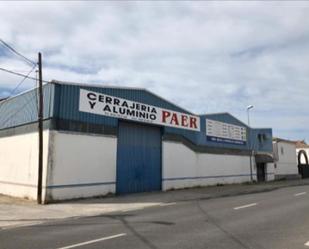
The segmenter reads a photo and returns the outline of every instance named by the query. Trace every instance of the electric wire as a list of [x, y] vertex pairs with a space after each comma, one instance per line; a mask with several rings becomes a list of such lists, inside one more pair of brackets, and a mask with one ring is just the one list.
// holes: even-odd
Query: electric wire
[[9, 95], [10, 98], [15, 92], [22, 84], [28, 77], [29, 79], [29, 76], [33, 71], [36, 67], [38, 65], [34, 65], [28, 73], [17, 85], [10, 93], [10, 97]]
[[[29, 76], [36, 67], [37, 65], [38, 64], [34, 62], [15, 50], [14, 48], [1, 39], [0, 40], [1, 44], [4, 46], [16, 55], [20, 56], [22, 59], [28, 63], [31, 63], [32, 67], [30, 71], [25, 75], [23, 75], [23, 78], [11, 92], [10, 91], [9, 97], [11, 97], [24, 81], [28, 78], [30, 78]], [[1, 69], [1, 70], [9, 73], [14, 73], [15, 75], [22, 76], [22, 74], [9, 70], [2, 68]]]
[[[35, 97], [35, 106], [37, 107], [36, 109], [38, 110], [37, 95], [37, 91], [34, 91], [34, 96], [32, 96], [22, 105], [16, 111], [12, 113], [4, 120], [2, 121], [0, 118], [0, 126], [2, 126], [2, 128], [5, 128], [6, 124], [16, 115], [31, 103]], [[25, 74], [25, 76], [19, 85], [27, 78], [32, 78], [28, 75], [36, 68], [36, 64], [26, 76]], [[0, 111], [2, 109], [1, 107], [3, 107], [6, 105], [6, 101], [3, 101], [0, 106], [0, 107]], [[36, 86], [37, 84], [37, 79], [35, 82]], [[20, 74], [19, 76], [21, 76]], [[16, 88], [17, 90], [17, 87]]]
[[[20, 86], [26, 79], [30, 79], [35, 81], [36, 85], [37, 83], [37, 77], [35, 78], [30, 76], [30, 75], [37, 66], [37, 63], [28, 58], [17, 51], [11, 46], [1, 39], [0, 40], [0, 44], [1, 44], [8, 49], [13, 53], [21, 58], [22, 58], [23, 61], [32, 66], [31, 70], [26, 74], [19, 73], [5, 68], [0, 67], [0, 71], [1, 71], [15, 75], [23, 78], [11, 92], [9, 97], [11, 97]], [[16, 115], [21, 111], [33, 101], [33, 98], [35, 98], [35, 104], [38, 110], [38, 106], [37, 99], [38, 99], [37, 95], [37, 91], [34, 91], [34, 96], [30, 96], [30, 99], [27, 100], [26, 103], [22, 104], [16, 111], [12, 113], [4, 120], [0, 122], [0, 124], [2, 128], [10, 121], [12, 117]], [[0, 108], [5, 106], [6, 105], [5, 101], [1, 103]], [[41, 81], [44, 82], [49, 83], [46, 81]]]
[[[34, 77], [29, 76], [27, 77], [27, 75], [25, 74], [19, 73], [11, 70], [0, 67], [0, 71], [3, 71], [17, 76], [22, 77], [26, 77], [29, 79], [31, 79], [35, 81], [38, 80]], [[42, 81], [42, 82], [47, 83], [49, 83], [49, 81], [43, 80]]]
[[17, 51], [11, 46], [1, 39], [0, 40], [0, 41], [2, 44], [4, 46], [10, 50], [10, 51], [16, 55], [17, 55], [23, 59], [23, 60], [29, 64], [34, 65], [36, 65], [36, 62], [35, 62], [23, 55]]
[[[35, 65], [28, 74], [28, 75], [21, 74], [7, 69], [1, 68], [0, 69], [0, 70], [22, 77], [24, 77], [23, 80], [27, 79], [25, 78], [31, 79], [35, 81], [36, 88], [34, 91], [34, 95], [29, 98], [23, 105], [14, 112], [9, 115], [5, 120], [1, 121], [1, 118], [0, 121], [0, 127], [3, 128], [4, 128], [7, 123], [16, 115], [32, 102], [34, 98], [36, 109], [38, 112], [38, 104], [37, 87], [38, 79], [33, 77], [30, 77], [29, 75], [36, 67]], [[7, 101], [5, 100], [1, 103], [0, 107], [0, 111], [5, 106]], [[47, 82], [48, 84], [48, 81], [44, 81], [42, 82]]]
[[[25, 74], [20, 73], [7, 69], [0, 67], [0, 71], [2, 71], [18, 76], [23, 77], [27, 77], [27, 75]], [[36, 80], [36, 78], [28, 76], [28, 79]]]
[[[37, 107], [37, 93], [35, 90], [34, 96], [30, 97], [31, 98], [19, 108], [17, 108], [15, 112], [11, 113], [5, 120], [2, 121], [0, 118], [0, 125], [2, 128], [16, 115], [32, 102], [34, 97], [36, 99], [35, 102]], [[15, 75], [19, 77], [23, 77], [22, 83], [26, 78], [33, 80], [35, 83], [37, 83], [37, 78], [36, 78], [29, 76], [31, 73], [36, 67], [36, 65], [35, 65], [28, 74], [22, 74], [8, 69], [2, 68], [0, 66], [0, 71], [5, 71], [3, 72], [9, 73]], [[7, 99], [3, 101], [2, 101], [0, 106], [0, 110], [3, 109], [6, 104], [7, 100]], [[44, 81], [42, 82], [48, 83], [48, 81]]]

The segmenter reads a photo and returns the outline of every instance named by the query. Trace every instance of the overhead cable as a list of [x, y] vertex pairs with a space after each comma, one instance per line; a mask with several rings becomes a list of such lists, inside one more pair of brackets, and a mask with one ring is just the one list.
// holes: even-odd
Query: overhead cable
[[[22, 77], [28, 77], [26, 78], [31, 79], [35, 81], [37, 80], [36, 78], [29, 76], [28, 76], [25, 74], [20, 73], [7, 69], [0, 67], [0, 71], [3, 71], [17, 76]], [[44, 83], [50, 83], [47, 81], [43, 80]]]
[[34, 65], [36, 65], [36, 62], [35, 62], [23, 55], [17, 51], [11, 46], [1, 39], [0, 38], [0, 42], [13, 53], [17, 55], [23, 59], [23, 60], [29, 64]]
[[31, 69], [25, 77], [24, 75], [24, 78], [19, 82], [15, 88], [11, 91], [10, 96], [12, 96], [22, 83], [28, 78], [29, 78], [29, 76], [33, 71], [36, 67], [38, 65], [34, 65]]

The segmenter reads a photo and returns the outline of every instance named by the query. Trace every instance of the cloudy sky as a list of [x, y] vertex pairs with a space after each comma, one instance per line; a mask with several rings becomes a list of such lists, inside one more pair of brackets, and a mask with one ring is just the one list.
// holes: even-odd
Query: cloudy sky
[[[309, 2], [184, 2], [130, 2], [39, 2], [1, 2], [0, 7], [0, 37], [29, 58], [36, 60], [38, 50], [43, 53], [43, 76], [46, 81], [51, 79], [88, 83], [98, 83], [106, 85], [129, 86], [146, 88], [181, 106], [198, 114], [218, 112], [229, 112], [246, 123], [246, 106], [250, 104], [254, 105], [250, 118], [253, 127], [272, 127], [274, 135], [289, 139], [306, 139], [309, 143]], [[31, 68], [0, 45], [0, 66], [26, 74]], [[17, 77], [0, 72], [0, 97], [8, 96], [21, 79]], [[15, 92], [23, 91], [34, 86], [34, 81], [26, 81]]]

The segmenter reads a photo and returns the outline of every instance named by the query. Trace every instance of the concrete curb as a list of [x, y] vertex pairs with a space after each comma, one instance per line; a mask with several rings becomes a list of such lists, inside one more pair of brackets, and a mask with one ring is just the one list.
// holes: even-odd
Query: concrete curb
[[[250, 194], [256, 194], [265, 192], [269, 192], [284, 188], [292, 187], [303, 186], [309, 185], [309, 180], [308, 182], [304, 182], [286, 185], [276, 186], [268, 186], [265, 188], [242, 191], [239, 191], [231, 193], [225, 194], [224, 193], [213, 196], [202, 197], [198, 198], [194, 198], [188, 199], [189, 198], [184, 199], [174, 200], [175, 201], [183, 201], [202, 200], [215, 199], [220, 198], [238, 196]], [[262, 186], [258, 184], [251, 184], [253, 185], [248, 185], [251, 186]], [[230, 185], [226, 185], [224, 186], [228, 186]]]

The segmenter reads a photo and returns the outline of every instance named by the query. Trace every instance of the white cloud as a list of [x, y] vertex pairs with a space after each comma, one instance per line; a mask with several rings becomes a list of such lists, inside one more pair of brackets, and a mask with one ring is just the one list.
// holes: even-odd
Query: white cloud
[[[272, 126], [275, 134], [297, 139], [304, 134], [309, 142], [309, 128], [307, 128], [309, 80], [309, 19], [308, 15], [309, 3], [305, 2], [127, 2], [15, 2], [11, 3], [7, 2], [0, 5], [0, 32], [3, 38], [21, 52], [34, 59], [38, 50], [43, 52], [45, 80], [55, 79], [82, 82], [101, 82], [108, 84], [145, 87], [185, 108], [197, 113], [229, 111], [244, 120], [246, 119], [245, 107], [249, 104], [256, 105], [251, 119], [254, 126]], [[0, 65], [12, 68], [26, 68], [19, 62], [0, 58]], [[13, 78], [1, 73], [0, 88], [15, 84]], [[24, 86], [29, 87], [33, 84], [29, 82]]]

